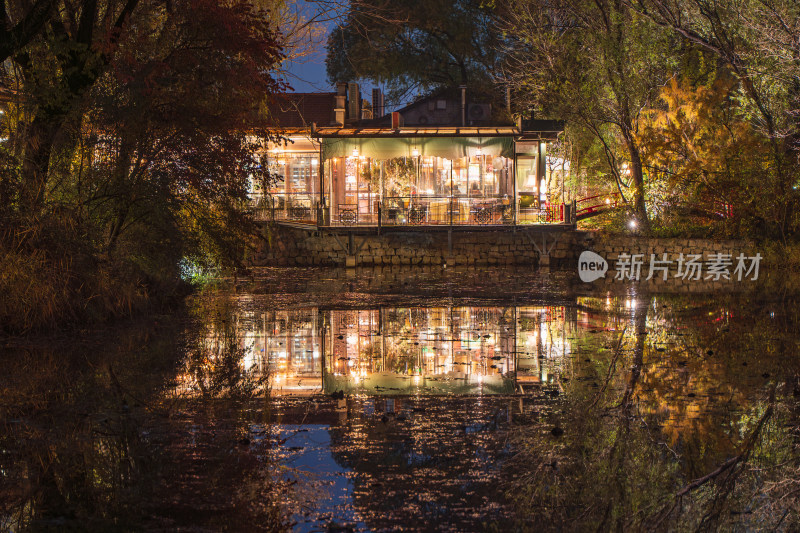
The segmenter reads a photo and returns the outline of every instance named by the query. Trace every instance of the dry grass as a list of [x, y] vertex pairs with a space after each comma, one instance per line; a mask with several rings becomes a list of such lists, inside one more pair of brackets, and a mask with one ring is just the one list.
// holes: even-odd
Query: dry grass
[[21, 229], [5, 230], [0, 237], [0, 335], [23, 335], [40, 331], [73, 327], [131, 316], [153, 304], [153, 292], [169, 292], [158, 281], [144, 272], [127, 256], [112, 259], [99, 255], [88, 243], [88, 239], [76, 232], [68, 217], [59, 220], [39, 221]]
[[85, 321], [99, 321], [127, 316], [147, 305], [149, 300], [148, 292], [140, 281], [119, 278], [108, 268], [100, 265], [90, 270], [79, 269], [69, 257], [62, 257], [52, 260], [39, 250], [32, 253], [4, 253], [0, 258], [0, 292], [3, 296], [0, 300], [0, 328], [6, 334], [23, 334], [43, 329], [56, 328]]

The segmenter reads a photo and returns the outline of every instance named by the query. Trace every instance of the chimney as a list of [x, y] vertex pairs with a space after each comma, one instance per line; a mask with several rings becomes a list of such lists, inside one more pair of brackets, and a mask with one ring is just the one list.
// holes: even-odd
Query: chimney
[[372, 93], [372, 100], [373, 118], [380, 118], [385, 114], [384, 109], [384, 96], [380, 88], [373, 88]]
[[392, 129], [398, 129], [403, 126], [403, 116], [398, 112], [393, 112], [391, 113], [392, 123]]
[[337, 83], [336, 85], [337, 91], [334, 97], [334, 107], [332, 111], [332, 124], [335, 126], [342, 127], [345, 125], [346, 105], [347, 83]]
[[345, 105], [345, 96], [337, 95], [334, 97], [335, 101], [333, 111], [333, 116], [332, 123], [336, 126], [343, 127], [345, 123], [345, 116], [346, 112]]
[[356, 83], [352, 82], [347, 84], [347, 105], [346, 122], [357, 122], [361, 116], [361, 101], [359, 85]]
[[466, 127], [466, 85], [460, 85], [461, 93], [461, 125]]

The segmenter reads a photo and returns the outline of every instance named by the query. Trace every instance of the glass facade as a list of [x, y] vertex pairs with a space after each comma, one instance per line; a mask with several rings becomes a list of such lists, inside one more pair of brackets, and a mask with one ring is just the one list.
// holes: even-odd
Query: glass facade
[[254, 186], [254, 197], [259, 203], [261, 216], [274, 220], [288, 220], [321, 225], [368, 225], [507, 224], [531, 222], [556, 222], [559, 215], [551, 210], [547, 188], [543, 143], [537, 143], [517, 154], [512, 137], [476, 138], [373, 138], [346, 137], [319, 141], [298, 137], [285, 146], [272, 146], [262, 159], [272, 175], [279, 178], [266, 189]]

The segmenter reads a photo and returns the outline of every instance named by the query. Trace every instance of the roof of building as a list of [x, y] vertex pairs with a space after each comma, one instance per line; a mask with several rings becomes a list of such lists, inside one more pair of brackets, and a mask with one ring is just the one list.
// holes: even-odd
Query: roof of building
[[[358, 125], [345, 127], [332, 125], [332, 115], [336, 102], [336, 92], [325, 93], [286, 93], [278, 95], [270, 106], [270, 126], [285, 135], [308, 135], [319, 138], [364, 137], [406, 138], [413, 137], [501, 137], [512, 136], [522, 140], [555, 140], [564, 127], [564, 121], [556, 120], [523, 120], [522, 127], [507, 125], [491, 125], [469, 126], [445, 125], [411, 126], [396, 128], [391, 128], [377, 120], [363, 121]], [[380, 119], [390, 118], [388, 114]]]
[[454, 127], [402, 127], [397, 129], [376, 127], [358, 127], [350, 128], [328, 127], [317, 128], [312, 136], [323, 138], [362, 137], [387, 137], [391, 138], [426, 137], [503, 137], [510, 136], [531, 139], [555, 139], [563, 129], [563, 121], [538, 121], [541, 128], [535, 131], [527, 129], [523, 130], [515, 126]]
[[[457, 87], [445, 87], [425, 96], [420, 97], [400, 109], [395, 111], [406, 118], [408, 124], [408, 117], [413, 117], [416, 113], [428, 109], [428, 103], [444, 100], [454, 102], [458, 105], [458, 110], [443, 122], [436, 123], [437, 118], [441, 120], [442, 116], [434, 118], [425, 113], [425, 118], [429, 119], [428, 127], [439, 126], [460, 126], [462, 118], [460, 110], [461, 88]], [[498, 126], [511, 125], [513, 121], [503, 121], [489, 115], [478, 118], [468, 117], [468, 124], [475, 126]], [[477, 93], [471, 90], [466, 92], [467, 111], [476, 104], [482, 105], [491, 104], [493, 95]], [[390, 112], [386, 114], [366, 121], [361, 121], [362, 126], [380, 127], [390, 125], [392, 120]], [[439, 115], [438, 107], [434, 114]], [[420, 128], [426, 123], [419, 123]]]
[[335, 105], [336, 92], [327, 92], [325, 93], [287, 93], [276, 95], [274, 101], [269, 105], [271, 125], [283, 128], [309, 128], [311, 124], [324, 125], [330, 125], [332, 121], [332, 111]]

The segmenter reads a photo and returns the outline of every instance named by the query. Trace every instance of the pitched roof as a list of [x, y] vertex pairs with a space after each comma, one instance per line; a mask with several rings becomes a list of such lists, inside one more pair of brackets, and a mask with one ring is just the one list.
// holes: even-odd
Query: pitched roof
[[312, 123], [322, 126], [330, 125], [332, 121], [332, 114], [335, 103], [336, 92], [328, 93], [287, 93], [276, 95], [274, 100], [269, 106], [270, 115], [269, 120], [271, 125], [283, 128], [310, 128]]

